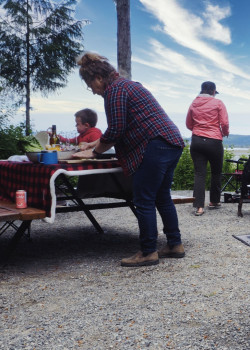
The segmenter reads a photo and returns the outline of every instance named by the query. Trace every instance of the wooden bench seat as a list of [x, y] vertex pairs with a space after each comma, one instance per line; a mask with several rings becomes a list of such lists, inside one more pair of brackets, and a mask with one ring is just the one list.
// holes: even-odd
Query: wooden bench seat
[[[15, 203], [8, 201], [0, 200], [0, 222], [9, 223], [7, 227], [11, 226], [15, 228], [16, 230], [15, 234], [11, 239], [6, 252], [5, 256], [3, 258], [5, 262], [8, 259], [18, 243], [21, 238], [27, 229], [29, 230], [32, 220], [42, 219], [46, 217], [46, 211], [39, 209], [30, 207], [23, 209], [16, 209]], [[20, 226], [16, 226], [13, 222], [17, 220], [21, 221]], [[1, 229], [0, 232], [1, 235]]]
[[193, 197], [182, 196], [176, 195], [174, 195], [173, 194], [172, 199], [175, 205], [176, 204], [180, 204], [193, 203], [195, 198]]
[[45, 218], [46, 214], [44, 210], [39, 209], [30, 207], [28, 207], [24, 209], [17, 209], [14, 202], [8, 201], [0, 200], [0, 221], [19, 220], [23, 221], [28, 220], [40, 219]]

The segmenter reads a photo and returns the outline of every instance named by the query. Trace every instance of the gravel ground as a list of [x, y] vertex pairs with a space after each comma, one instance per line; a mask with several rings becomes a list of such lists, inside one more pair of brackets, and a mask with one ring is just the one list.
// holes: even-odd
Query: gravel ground
[[[243, 218], [237, 218], [237, 204], [223, 204], [220, 210], [207, 210], [203, 216], [196, 218], [191, 204], [177, 205], [182, 237], [186, 252], [185, 259], [162, 259], [159, 265], [139, 268], [126, 268], [120, 266], [120, 259], [138, 251], [138, 230], [135, 217], [128, 208], [95, 211], [95, 215], [106, 231], [105, 235], [98, 235], [82, 213], [58, 214], [53, 225], [38, 221], [32, 222], [32, 243], [24, 237], [7, 265], [0, 268], [0, 350], [58, 350], [81, 349], [88, 350], [129, 349], [220, 350], [250, 350], [249, 325], [249, 247], [232, 237], [233, 234], [249, 234], [250, 210], [249, 204], [243, 205]], [[6, 246], [12, 232], [0, 236], [0, 254]], [[165, 243], [160, 220], [159, 221], [159, 247]]]

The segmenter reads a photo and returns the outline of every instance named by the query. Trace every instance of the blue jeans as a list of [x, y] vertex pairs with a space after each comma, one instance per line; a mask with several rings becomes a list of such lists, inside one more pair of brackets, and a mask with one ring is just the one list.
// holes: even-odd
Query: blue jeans
[[140, 233], [140, 244], [142, 253], [151, 253], [157, 250], [157, 226], [156, 207], [159, 212], [163, 223], [163, 230], [166, 235], [167, 243], [172, 247], [181, 243], [181, 236], [178, 225], [178, 219], [176, 209], [171, 198], [170, 190], [173, 178], [174, 170], [182, 153], [182, 148], [171, 145], [161, 138], [157, 138], [150, 141], [147, 146], [142, 162], [136, 171], [133, 176], [133, 200], [136, 207], [138, 221]]

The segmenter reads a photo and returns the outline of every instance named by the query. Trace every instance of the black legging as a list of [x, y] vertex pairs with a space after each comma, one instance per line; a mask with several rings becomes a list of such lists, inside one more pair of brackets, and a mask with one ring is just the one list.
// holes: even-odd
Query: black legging
[[219, 203], [221, 194], [221, 177], [223, 162], [223, 158], [224, 150], [223, 145], [221, 140], [197, 136], [193, 134], [190, 149], [191, 156], [193, 160], [195, 172], [194, 185], [194, 190], [193, 195], [195, 199], [193, 206], [197, 208], [204, 208], [205, 196], [205, 186], [206, 178], [207, 162], [209, 162], [211, 167], [211, 175], [210, 198], [210, 202], [215, 203]]

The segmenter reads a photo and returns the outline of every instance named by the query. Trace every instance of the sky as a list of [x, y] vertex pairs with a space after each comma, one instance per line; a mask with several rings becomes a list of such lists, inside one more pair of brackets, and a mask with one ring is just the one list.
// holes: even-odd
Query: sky
[[[178, 127], [184, 137], [190, 137], [191, 133], [185, 126], [186, 113], [193, 99], [199, 94], [201, 83], [208, 80], [215, 82], [219, 94], [216, 98], [221, 99], [226, 106], [229, 115], [230, 129], [230, 134], [250, 135], [250, 24], [249, 20], [250, 6], [250, 0], [131, 0], [131, 37], [132, 59], [132, 80], [138, 81], [151, 91], [170, 117]], [[103, 98], [87, 90], [86, 84], [80, 79], [77, 68], [69, 77], [67, 86], [46, 98], [38, 94], [31, 94], [31, 104], [33, 109], [31, 113], [31, 120], [34, 130], [38, 131], [45, 130], [53, 124], [57, 124], [57, 130], [61, 132], [76, 132], [74, 113], [83, 108], [93, 108], [98, 114], [98, 127], [104, 132], [106, 128], [106, 120], [103, 103]], [[85, 51], [96, 52], [107, 57], [113, 65], [117, 68], [117, 22], [115, 5], [113, 0], [79, 0], [76, 9], [76, 19], [88, 19], [91, 23], [83, 27]]]

